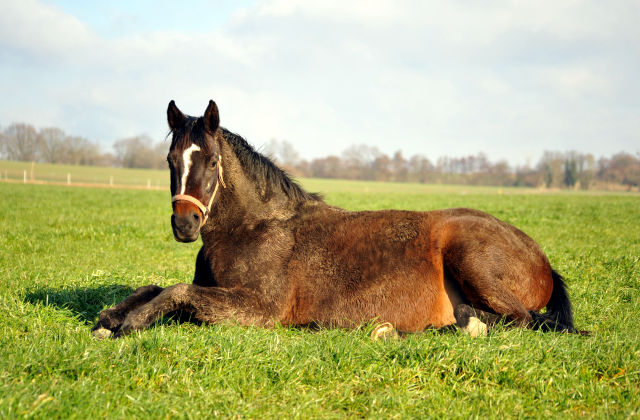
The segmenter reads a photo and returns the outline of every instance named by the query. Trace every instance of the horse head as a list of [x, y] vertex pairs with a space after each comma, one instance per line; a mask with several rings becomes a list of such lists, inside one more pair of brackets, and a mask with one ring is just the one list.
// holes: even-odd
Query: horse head
[[173, 100], [169, 103], [167, 113], [168, 123], [173, 137], [167, 159], [171, 174], [171, 187], [173, 214], [171, 218], [172, 227], [175, 239], [180, 242], [192, 242], [198, 239], [200, 230], [207, 220], [213, 203], [219, 197], [221, 188], [225, 188], [221, 150], [221, 136], [219, 128], [219, 113], [215, 102], [210, 101], [203, 117], [197, 118], [185, 115], [180, 111]]

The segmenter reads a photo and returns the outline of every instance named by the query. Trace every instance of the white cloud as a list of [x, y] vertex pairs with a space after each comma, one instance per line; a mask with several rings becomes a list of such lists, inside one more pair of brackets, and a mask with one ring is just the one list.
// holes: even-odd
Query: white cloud
[[0, 20], [0, 44], [5, 54], [7, 49], [30, 64], [50, 63], [60, 60], [74, 62], [78, 59], [92, 53], [92, 49], [100, 45], [100, 41], [88, 27], [72, 16], [66, 15], [54, 7], [42, 5], [34, 0], [26, 0], [18, 2], [3, 1]]
[[476, 3], [441, 1], [434, 2], [346, 1], [301, 2], [287, 0], [259, 1], [251, 7], [235, 11], [225, 25], [208, 32], [185, 30], [154, 30], [107, 40], [85, 24], [56, 7], [29, 0], [18, 2], [0, 2], [0, 95], [0, 124], [26, 120], [38, 126], [51, 125], [110, 144], [115, 139], [146, 132], [159, 139], [166, 133], [165, 109], [172, 98], [185, 113], [200, 115], [210, 98], [219, 103], [223, 124], [259, 145], [272, 137], [290, 140], [306, 158], [340, 152], [351, 144], [368, 143], [389, 153], [401, 148], [406, 154], [423, 153], [435, 160], [438, 156], [487, 152], [491, 159], [507, 158], [514, 163], [523, 163], [528, 151], [538, 155], [545, 149], [573, 149], [601, 154], [640, 149], [640, 84], [636, 76], [640, 55], [639, 6], [634, 2], [613, 3], [532, 1]]

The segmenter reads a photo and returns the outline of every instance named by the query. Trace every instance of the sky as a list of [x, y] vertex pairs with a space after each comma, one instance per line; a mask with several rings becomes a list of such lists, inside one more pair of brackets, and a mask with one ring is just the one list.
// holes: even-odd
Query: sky
[[145, 133], [160, 142], [167, 136], [166, 108], [172, 98], [185, 114], [202, 116], [210, 98], [218, 103], [222, 125], [260, 148], [272, 138], [289, 141], [304, 159], [340, 154], [351, 145], [367, 144], [389, 154], [401, 149], [405, 157], [420, 153], [433, 161], [442, 156], [458, 157], [485, 152], [492, 161], [506, 159], [511, 165], [535, 164], [544, 151], [576, 151], [607, 157], [619, 152], [640, 153], [640, 1], [454, 1], [324, 0], [320, 2], [281, 0], [142, 1], [0, 0], [0, 127], [21, 121], [39, 128], [53, 126], [100, 143], [105, 153], [116, 140]]

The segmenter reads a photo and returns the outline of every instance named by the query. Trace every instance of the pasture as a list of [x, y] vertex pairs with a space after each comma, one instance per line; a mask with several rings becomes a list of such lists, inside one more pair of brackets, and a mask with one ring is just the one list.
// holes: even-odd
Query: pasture
[[124, 188], [155, 189], [169, 189], [169, 177], [168, 170], [156, 170], [132, 168], [119, 168], [95, 166], [54, 164], [17, 161], [0, 161], [0, 181], [6, 181], [61, 185], [108, 187], [111, 186]]
[[512, 329], [495, 331], [476, 340], [462, 334], [428, 331], [401, 341], [375, 342], [369, 339], [370, 324], [355, 330], [309, 330], [279, 327], [270, 330], [232, 325], [197, 326], [165, 320], [148, 330], [118, 341], [95, 341], [89, 334], [99, 312], [128, 296], [137, 287], [153, 283], [163, 286], [190, 281], [199, 244], [181, 244], [174, 241], [169, 222], [171, 210], [169, 191], [85, 188], [0, 182], [3, 199], [0, 208], [0, 349], [0, 417], [7, 418], [342, 418], [632, 418], [640, 412], [640, 196], [636, 194], [602, 194], [571, 192], [544, 194], [530, 190], [486, 188], [302, 180], [308, 190], [324, 192], [328, 203], [352, 210], [399, 209], [422, 210], [461, 206], [481, 209], [524, 230], [542, 245], [553, 266], [566, 277], [574, 306], [576, 327], [594, 332], [590, 337]]

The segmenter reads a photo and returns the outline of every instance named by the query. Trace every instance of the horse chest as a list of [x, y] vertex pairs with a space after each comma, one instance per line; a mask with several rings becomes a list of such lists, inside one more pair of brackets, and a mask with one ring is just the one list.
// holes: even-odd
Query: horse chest
[[278, 276], [282, 277], [293, 246], [293, 238], [291, 233], [285, 229], [277, 227], [271, 227], [258, 230], [238, 229], [213, 242], [208, 248], [209, 262], [219, 284], [224, 287], [231, 287], [250, 284], [257, 288], [264, 289], [263, 283], [272, 281], [273, 277]]

